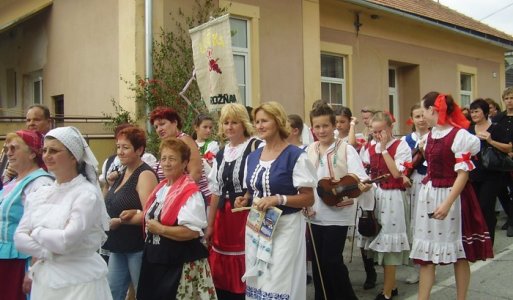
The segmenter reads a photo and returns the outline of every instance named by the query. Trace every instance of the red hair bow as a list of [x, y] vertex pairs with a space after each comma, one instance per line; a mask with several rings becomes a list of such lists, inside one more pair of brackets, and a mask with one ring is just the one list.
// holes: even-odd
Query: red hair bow
[[384, 114], [388, 115], [390, 117], [392, 124], [396, 122], [396, 121], [392, 113], [388, 111], [384, 111]]
[[454, 108], [451, 114], [447, 116], [447, 111], [446, 94], [439, 94], [436, 99], [434, 104], [434, 108], [438, 113], [438, 120], [437, 125], [444, 125], [448, 123], [455, 127], [459, 128], [463, 128], [467, 129], [470, 125], [470, 122], [466, 118], [461, 111], [460, 107], [455, 103], [453, 103]]

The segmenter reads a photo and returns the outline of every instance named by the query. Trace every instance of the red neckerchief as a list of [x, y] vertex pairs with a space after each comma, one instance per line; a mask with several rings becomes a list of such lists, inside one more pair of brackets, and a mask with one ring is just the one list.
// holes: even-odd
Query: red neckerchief
[[[175, 224], [179, 211], [189, 198], [195, 193], [199, 191], [197, 184], [192, 180], [188, 174], [184, 174], [171, 185], [163, 203], [163, 206], [160, 217], [160, 222], [164, 225], [171, 226]], [[150, 195], [146, 204], [144, 212], [145, 215], [153, 203], [156, 199], [157, 192], [167, 184], [169, 180], [165, 179], [157, 185]]]

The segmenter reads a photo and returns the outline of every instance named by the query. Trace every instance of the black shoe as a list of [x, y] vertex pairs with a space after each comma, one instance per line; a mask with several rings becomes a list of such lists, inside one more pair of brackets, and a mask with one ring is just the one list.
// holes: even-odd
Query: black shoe
[[377, 274], [375, 272], [367, 274], [366, 280], [365, 281], [363, 287], [364, 290], [368, 290], [373, 288], [376, 286]]
[[[392, 290], [391, 294], [392, 298], [393, 296], [397, 296], [399, 295], [398, 290], [398, 288], [396, 288]], [[383, 294], [383, 291], [380, 292]]]
[[393, 298], [394, 296], [392, 292], [392, 295], [389, 297], [391, 298], [386, 298], [384, 294], [383, 293], [379, 293], [376, 297], [375, 300], [388, 300]]
[[513, 237], [513, 225], [509, 225], [507, 229], [507, 237]]
[[509, 221], [507, 221], [502, 225], [501, 230], [507, 230], [509, 225]]

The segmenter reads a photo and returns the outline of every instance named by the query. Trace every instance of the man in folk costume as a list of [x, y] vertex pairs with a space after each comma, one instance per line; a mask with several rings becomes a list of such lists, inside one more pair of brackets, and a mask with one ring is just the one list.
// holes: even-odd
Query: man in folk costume
[[[315, 299], [357, 299], [351, 284], [347, 267], [344, 263], [342, 255], [349, 227], [355, 225], [356, 204], [354, 199], [347, 199], [334, 206], [327, 205], [321, 198], [318, 193], [315, 193], [315, 203], [308, 211], [312, 231], [314, 252], [316, 256], [313, 260], [313, 274], [315, 289]], [[335, 112], [326, 104], [321, 104], [311, 111], [310, 116], [314, 132], [318, 140], [307, 148], [308, 158], [316, 168], [317, 178], [329, 178], [333, 180], [338, 180], [350, 173], [354, 174], [362, 181], [368, 179], [362, 162], [356, 150], [345, 142], [334, 137], [335, 121]], [[366, 191], [370, 190], [371, 184], [361, 186]], [[371, 191], [363, 194], [372, 196]]]

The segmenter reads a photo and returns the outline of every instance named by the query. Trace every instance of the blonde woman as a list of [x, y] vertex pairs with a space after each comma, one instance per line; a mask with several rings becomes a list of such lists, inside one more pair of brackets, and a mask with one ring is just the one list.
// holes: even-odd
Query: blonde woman
[[247, 157], [262, 142], [255, 138], [252, 138], [253, 128], [245, 107], [240, 104], [228, 104], [222, 108], [219, 123], [219, 136], [227, 142], [219, 151], [214, 161], [209, 177], [210, 189], [213, 193], [209, 215], [209, 224], [206, 237], [212, 247], [210, 252], [209, 259], [214, 281], [219, 299], [244, 299], [245, 291], [245, 284], [240, 280], [245, 271], [244, 238], [246, 220], [248, 212], [231, 213], [236, 198], [245, 194], [247, 189], [243, 187], [244, 174]]
[[[246, 299], [266, 299], [270, 298], [302, 300], [306, 298], [306, 269], [305, 222], [301, 213], [302, 207], [311, 206], [314, 202], [313, 189], [317, 184], [314, 167], [308, 160], [306, 153], [296, 146], [288, 144], [286, 140], [290, 131], [286, 115], [282, 106], [276, 102], [267, 102], [254, 109], [255, 126], [259, 137], [266, 142], [265, 146], [254, 151], [248, 156], [245, 182], [248, 190], [245, 196], [236, 198], [235, 207], [242, 207], [250, 204], [251, 199], [258, 197], [260, 201], [256, 204], [257, 209], [264, 211], [272, 207], [277, 207], [282, 210], [282, 214], [274, 228], [272, 240], [268, 240], [249, 229], [246, 230], [246, 271], [243, 277], [246, 283]], [[258, 249], [267, 249], [264, 254]]]

